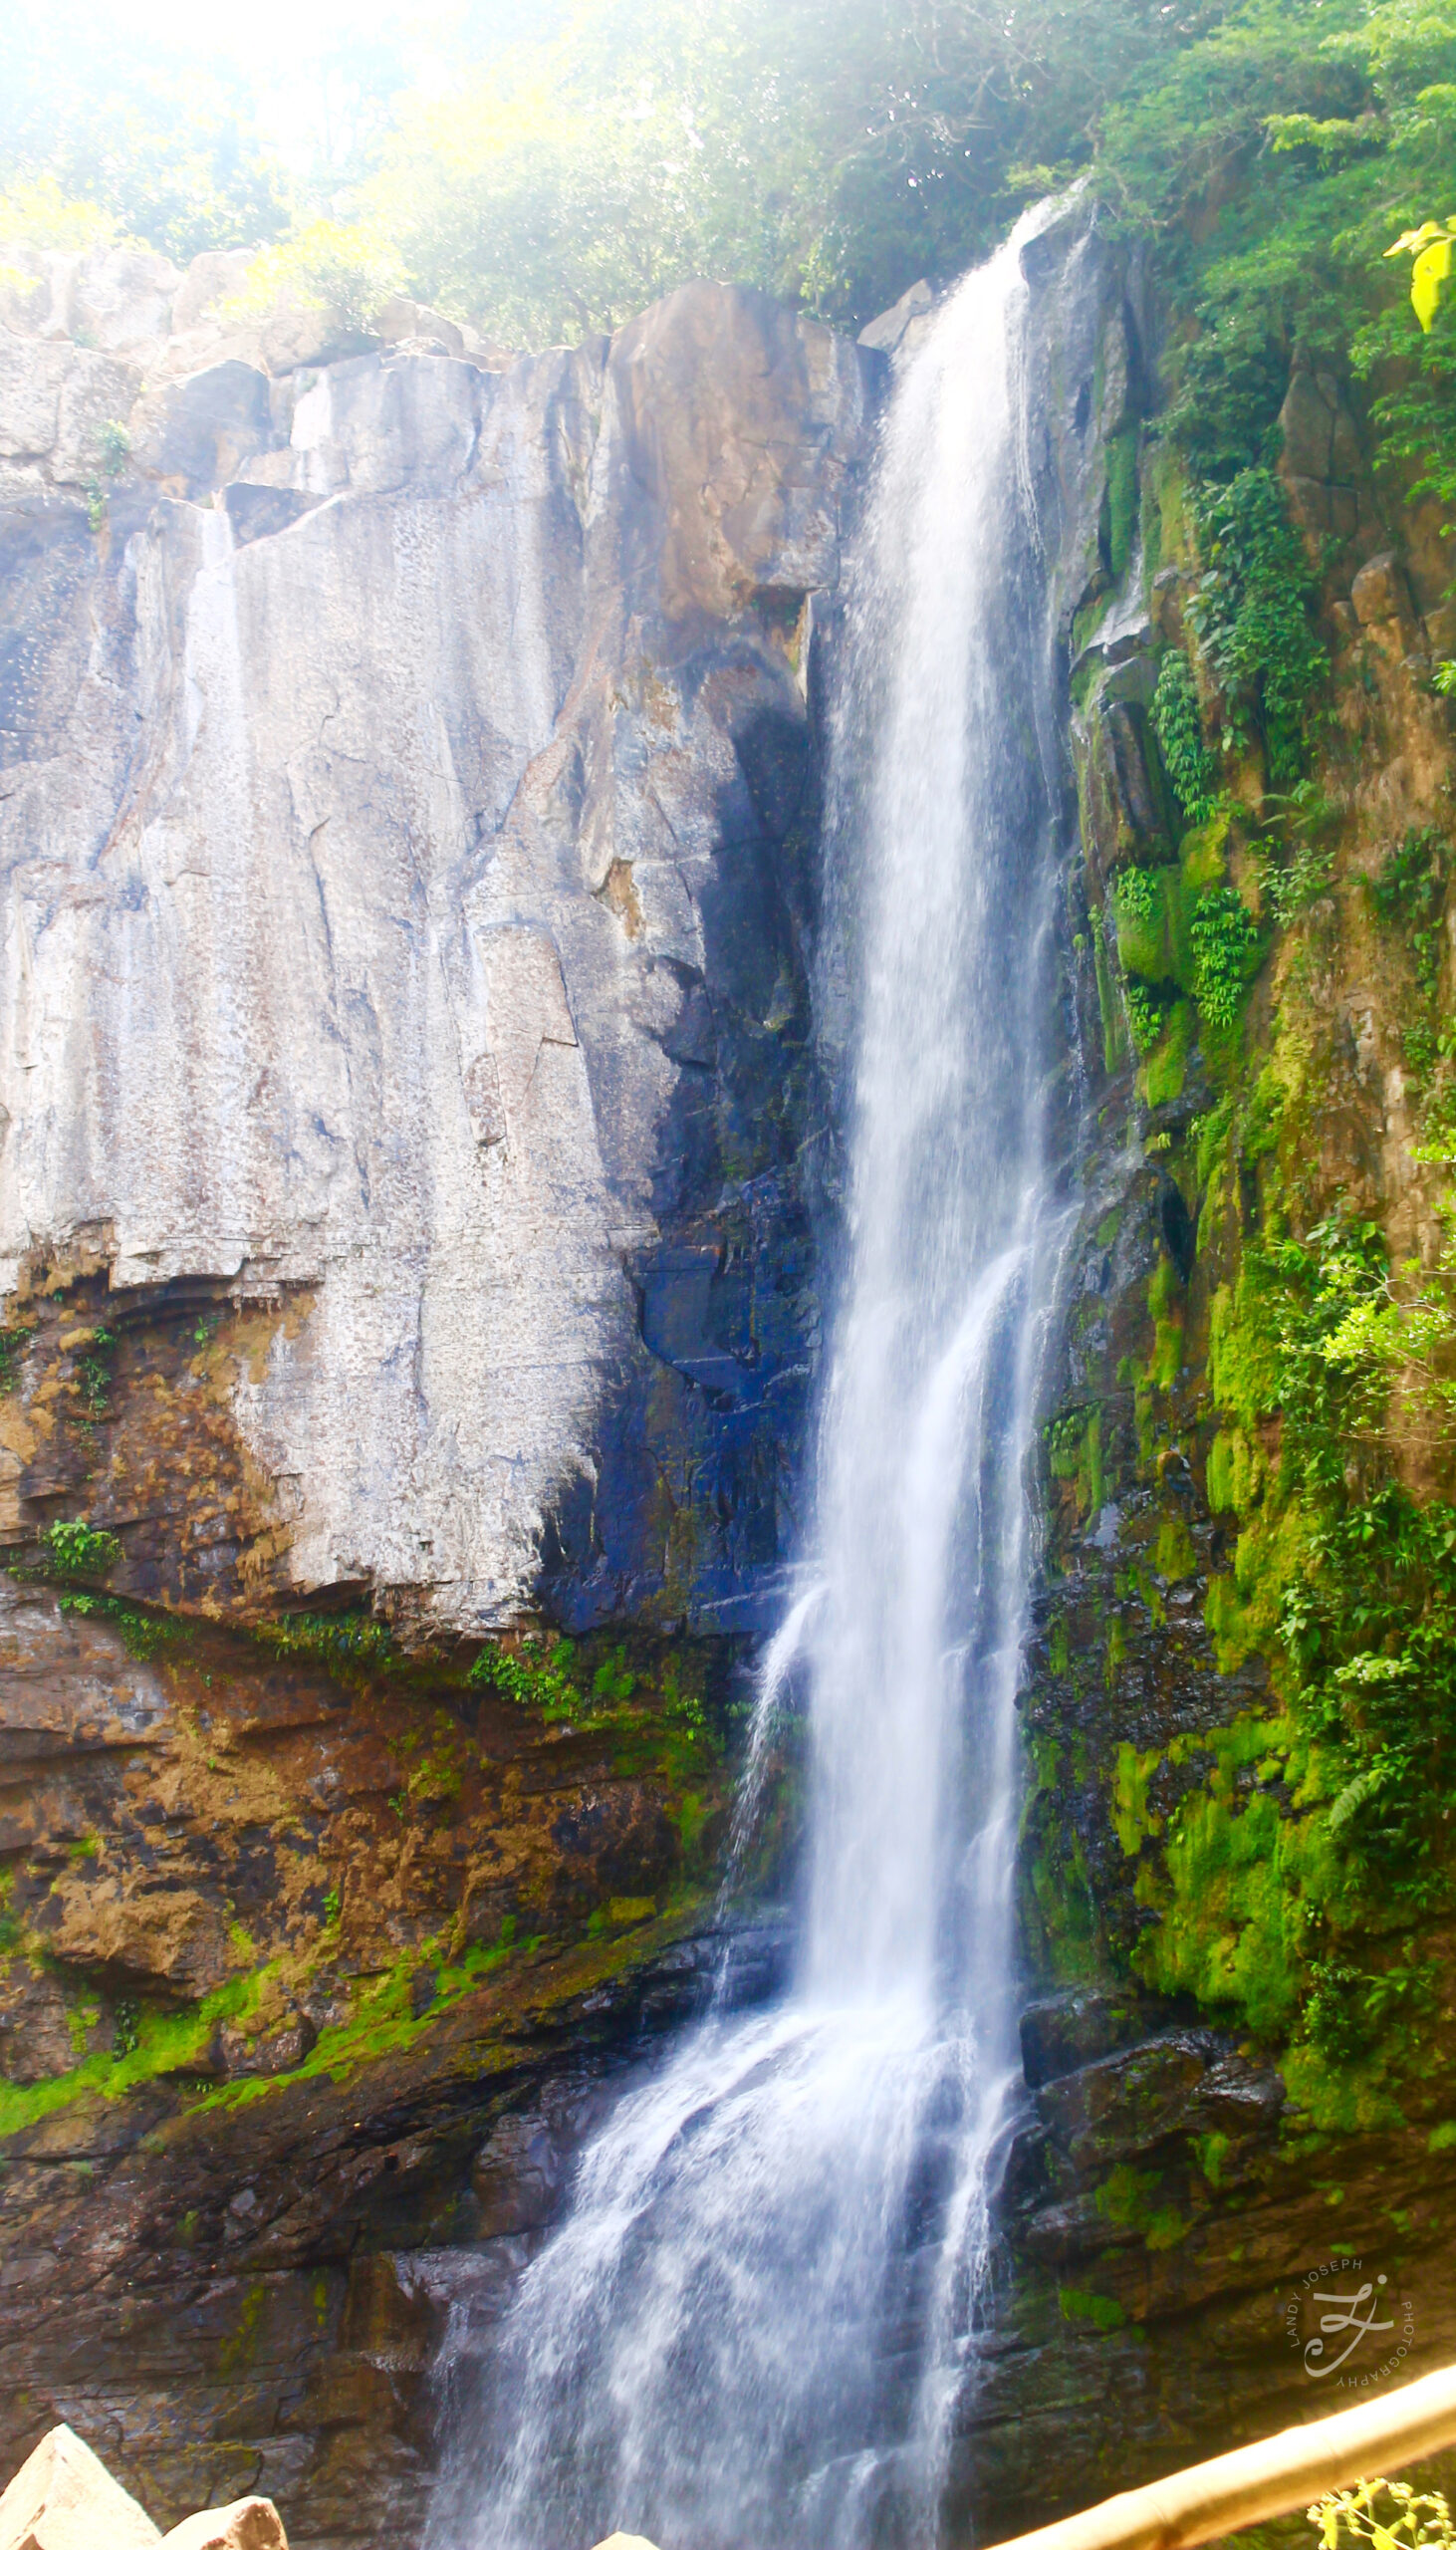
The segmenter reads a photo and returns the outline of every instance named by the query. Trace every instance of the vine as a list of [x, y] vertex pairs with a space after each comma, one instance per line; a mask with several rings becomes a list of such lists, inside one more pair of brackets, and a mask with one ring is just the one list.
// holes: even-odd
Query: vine
[[1237, 1026], [1246, 990], [1260, 959], [1261, 943], [1258, 927], [1236, 888], [1224, 886], [1206, 889], [1200, 895], [1191, 921], [1195, 996], [1206, 1021], [1225, 1032]]
[[1150, 709], [1150, 718], [1170, 783], [1187, 824], [1195, 827], [1210, 821], [1216, 810], [1216, 770], [1204, 742], [1199, 704], [1191, 667], [1181, 650], [1171, 649], [1163, 656]]
[[1188, 616], [1220, 695], [1221, 746], [1226, 756], [1245, 754], [1262, 735], [1271, 781], [1289, 783], [1302, 776], [1306, 752], [1306, 723], [1317, 693], [1328, 672], [1330, 660], [1311, 628], [1308, 606], [1315, 585], [1301, 540], [1290, 517], [1281, 486], [1267, 467], [1242, 469], [1227, 485], [1206, 485], [1194, 492], [1193, 511], [1204, 571], [1188, 604]]
[[1387, 925], [1406, 929], [1413, 952], [1417, 983], [1424, 1000], [1433, 1001], [1438, 989], [1441, 958], [1440, 922], [1445, 901], [1449, 846], [1433, 827], [1409, 831], [1402, 842], [1386, 851], [1378, 876], [1369, 887], [1370, 900], [1378, 918]]

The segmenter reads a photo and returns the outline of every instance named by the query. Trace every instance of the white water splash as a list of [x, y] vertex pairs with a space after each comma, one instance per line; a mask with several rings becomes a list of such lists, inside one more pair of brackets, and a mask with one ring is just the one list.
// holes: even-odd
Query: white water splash
[[735, 1839], [750, 1831], [790, 1675], [810, 1687], [809, 1873], [796, 1983], [777, 2009], [712, 2016], [659, 2074], [624, 2098], [583, 2158], [569, 2215], [527, 2271], [488, 2365], [486, 2397], [459, 2395], [451, 2455], [431, 2516], [434, 2550], [575, 2550], [619, 2527], [676, 2550], [778, 2542], [806, 2549], [934, 2535], [986, 2273], [992, 2159], [1015, 2077], [1011, 1891], [1016, 1797], [1014, 1710], [1030, 1567], [1026, 1478], [1040, 1348], [1066, 1216], [1051, 1204], [1044, 1122], [1054, 791], [1042, 766], [1047, 670], [1041, 545], [1029, 508], [1021, 247], [1043, 216], [1031, 216], [1003, 252], [958, 288], [898, 388], [884, 434], [836, 741], [829, 842], [838, 929], [851, 979], [850, 1180], [845, 1274], [817, 1445], [816, 1533], [802, 1592], [766, 1656]]

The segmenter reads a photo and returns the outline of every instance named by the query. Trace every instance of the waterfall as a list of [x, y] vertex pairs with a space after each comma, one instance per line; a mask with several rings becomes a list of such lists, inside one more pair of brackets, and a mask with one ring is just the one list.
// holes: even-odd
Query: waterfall
[[951, 296], [898, 385], [887, 417], [849, 611], [831, 787], [832, 939], [845, 955], [849, 1174], [845, 1266], [817, 1435], [815, 1523], [803, 1585], [766, 1664], [751, 1760], [762, 1764], [771, 1714], [796, 1682], [807, 1694], [810, 1766], [804, 1911], [795, 1983], [778, 2007], [712, 2015], [657, 2074], [623, 2098], [582, 2158], [568, 2215], [527, 2270], [493, 2348], [486, 2398], [458, 2420], [431, 2520], [432, 2550], [579, 2550], [618, 2527], [675, 2550], [780, 2542], [813, 2550], [933, 2534], [984, 2296], [992, 2159], [1016, 2083], [1011, 1886], [1016, 1798], [1014, 1707], [1031, 1560], [1026, 1485], [1040, 1350], [1066, 1216], [1052, 1195], [1047, 1136], [1056, 784], [1046, 765], [1051, 648], [1027, 435], [1023, 250], [1043, 211]]

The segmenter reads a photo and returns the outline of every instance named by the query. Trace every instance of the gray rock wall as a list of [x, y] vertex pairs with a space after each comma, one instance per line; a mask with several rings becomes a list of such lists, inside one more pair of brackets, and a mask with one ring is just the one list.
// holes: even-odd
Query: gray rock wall
[[[288, 1587], [364, 1589], [424, 1629], [480, 1630], [547, 1599], [573, 1625], [627, 1615], [747, 1626], [781, 1555], [816, 1308], [805, 1169], [823, 1121], [807, 1016], [817, 762], [807, 700], [808, 597], [834, 587], [876, 359], [747, 293], [692, 286], [607, 342], [488, 370], [424, 338], [317, 367], [297, 363], [298, 335], [235, 337], [159, 259], [49, 260], [6, 301], [0, 379], [0, 1287], [18, 1312], [39, 1286], [101, 1269], [117, 1297], [186, 1286], [281, 1313], [231, 1393], [242, 1457]], [[48, 1520], [18, 1442], [0, 1450], [0, 1495], [21, 1538]], [[103, 1517], [126, 1544], [127, 1502], [113, 1479]]]

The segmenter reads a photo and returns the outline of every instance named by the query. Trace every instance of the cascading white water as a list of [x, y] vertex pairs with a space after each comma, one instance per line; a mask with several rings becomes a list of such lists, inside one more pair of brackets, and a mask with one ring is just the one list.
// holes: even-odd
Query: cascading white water
[[1064, 1218], [1050, 1198], [1045, 1132], [1054, 788], [1043, 767], [1049, 648], [1023, 419], [1024, 242], [1045, 216], [1032, 215], [996, 259], [961, 284], [901, 382], [887, 419], [851, 614], [828, 827], [838, 942], [848, 955], [850, 1178], [845, 1276], [818, 1435], [815, 1541], [807, 1583], [766, 1664], [756, 1748], [789, 1681], [808, 1684], [811, 1758], [807, 1890], [796, 1981], [777, 2008], [711, 2017], [656, 2076], [624, 2098], [583, 2158], [568, 2217], [529, 2268], [491, 2354], [485, 2397], [462, 2398], [429, 2537], [436, 2550], [575, 2550], [619, 2527], [676, 2550], [775, 2542], [847, 2545], [932, 2532], [985, 2270], [989, 2163], [1014, 2077], [1011, 1907], [1015, 1774], [1014, 1703], [1030, 1563], [1025, 1485], [1038, 1354]]

